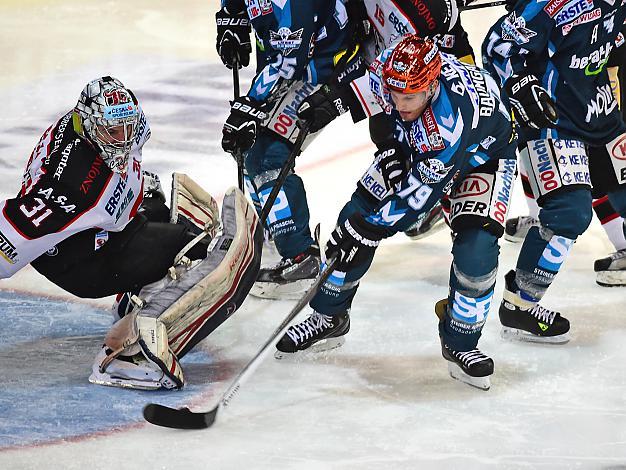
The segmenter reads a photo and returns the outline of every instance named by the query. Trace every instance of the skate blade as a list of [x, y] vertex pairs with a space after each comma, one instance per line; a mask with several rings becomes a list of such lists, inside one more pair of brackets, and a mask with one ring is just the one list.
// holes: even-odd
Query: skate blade
[[252, 287], [250, 291], [250, 295], [260, 298], [275, 300], [299, 300], [315, 281], [315, 279], [305, 279], [284, 284], [280, 284], [267, 282], [256, 282]]
[[345, 342], [345, 336], [331, 338], [320, 341], [305, 350], [299, 351], [292, 353], [276, 350], [274, 357], [279, 360], [284, 360], [285, 362], [296, 361], [309, 355], [332, 350], [341, 347]]
[[596, 283], [601, 286], [606, 287], [615, 287], [626, 286], [626, 270], [612, 271], [606, 270], [608, 271], [600, 271], [596, 273]]
[[555, 336], [538, 336], [523, 330], [507, 327], [502, 327], [501, 334], [502, 339], [509, 341], [514, 341], [549, 344], [565, 344], [571, 340], [569, 332]]
[[482, 390], [486, 391], [490, 389], [490, 376], [480, 377], [473, 377], [467, 374], [463, 371], [461, 367], [454, 363], [448, 361], [448, 369], [450, 376], [454, 379], [458, 380], [471, 386]]
[[90, 383], [103, 386], [141, 390], [158, 390], [161, 388], [160, 384], [153, 382], [145, 382], [129, 379], [120, 379], [109, 376], [110, 375], [92, 372], [88, 380]]

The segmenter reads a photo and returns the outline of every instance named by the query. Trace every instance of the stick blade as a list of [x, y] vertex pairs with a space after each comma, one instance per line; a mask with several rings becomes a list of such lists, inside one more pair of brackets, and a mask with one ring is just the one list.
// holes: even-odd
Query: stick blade
[[174, 409], [163, 405], [151, 403], [145, 406], [143, 410], [143, 415], [146, 420], [152, 424], [159, 426], [180, 429], [204, 429], [213, 425], [215, 421], [218, 409], [218, 406], [206, 413], [202, 412], [199, 413], [193, 412], [187, 408]]

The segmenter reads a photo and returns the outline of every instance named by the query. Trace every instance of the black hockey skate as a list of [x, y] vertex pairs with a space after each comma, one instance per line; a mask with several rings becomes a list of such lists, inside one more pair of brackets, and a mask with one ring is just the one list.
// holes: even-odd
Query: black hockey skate
[[256, 282], [250, 291], [251, 295], [262, 298], [271, 299], [296, 300], [300, 298], [313, 283], [319, 274], [320, 262], [320, 251], [318, 245], [313, 245], [304, 252], [293, 258], [284, 258], [275, 265], [265, 268], [261, 268]]
[[505, 277], [504, 297], [499, 310], [500, 321], [503, 326], [501, 333], [503, 339], [556, 344], [567, 343], [570, 339], [569, 333], [570, 327], [569, 321], [558, 312], [547, 309], [536, 303], [530, 302], [521, 298], [514, 287], [515, 272], [511, 270]]
[[529, 216], [521, 216], [506, 220], [505, 227], [504, 238], [508, 241], [515, 243], [523, 241], [531, 227], [539, 224], [539, 221], [533, 217]]
[[492, 359], [483, 353], [478, 348], [468, 351], [454, 351], [442, 342], [442, 356], [448, 361], [448, 367], [450, 376], [455, 379], [482, 390], [489, 390], [490, 386], [490, 377], [494, 371], [494, 363]]
[[[489, 390], [490, 386], [490, 377], [493, 373], [494, 369], [494, 363], [492, 359], [483, 353], [478, 348], [468, 351], [455, 351], [448, 347], [440, 336], [442, 351], [442, 355], [448, 362], [448, 370], [451, 377], [455, 379], [482, 390]], [[448, 307], [448, 300], [444, 299], [437, 302], [435, 306], [435, 312], [440, 321], [444, 321], [446, 311]]]
[[626, 249], [622, 249], [612, 254], [608, 257], [596, 260], [594, 263], [594, 270], [596, 273], [596, 283], [601, 286], [609, 287], [626, 286]]
[[437, 204], [427, 213], [425, 218], [407, 229], [404, 234], [413, 240], [417, 240], [433, 234], [439, 231], [445, 227], [445, 223], [443, 210], [441, 204]]
[[285, 334], [277, 344], [277, 350], [275, 353], [275, 359], [282, 359], [300, 351], [319, 352], [334, 349], [340, 347], [345, 341], [344, 335], [348, 333], [350, 328], [350, 321], [349, 312], [341, 313], [333, 316], [321, 314], [315, 311], [311, 315], [303, 321], [290, 327]]

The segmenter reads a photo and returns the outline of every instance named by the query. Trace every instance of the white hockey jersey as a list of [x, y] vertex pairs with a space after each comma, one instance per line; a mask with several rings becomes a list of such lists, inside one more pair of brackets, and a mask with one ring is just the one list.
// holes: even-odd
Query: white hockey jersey
[[131, 149], [127, 172], [122, 174], [111, 171], [92, 144], [80, 136], [75, 130], [71, 111], [46, 130], [30, 156], [23, 178], [21, 190], [16, 197], [0, 202], [0, 279], [9, 277], [60, 242], [77, 233], [87, 229], [99, 228], [103, 231], [94, 238], [94, 250], [99, 248], [106, 240], [106, 231], [121, 231], [135, 215], [143, 198], [143, 179], [141, 167], [143, 146], [150, 136], [150, 129], [143, 111], [139, 108], [139, 119], [136, 139]]

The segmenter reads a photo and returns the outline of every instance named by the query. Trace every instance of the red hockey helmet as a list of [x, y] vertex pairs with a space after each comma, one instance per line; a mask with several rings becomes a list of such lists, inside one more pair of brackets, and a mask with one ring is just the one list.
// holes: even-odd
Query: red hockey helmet
[[414, 93], [427, 90], [430, 84], [439, 77], [441, 69], [441, 57], [437, 46], [431, 39], [423, 39], [416, 35], [408, 35], [399, 42], [384, 65], [382, 72], [384, 84], [391, 90], [401, 93]]

